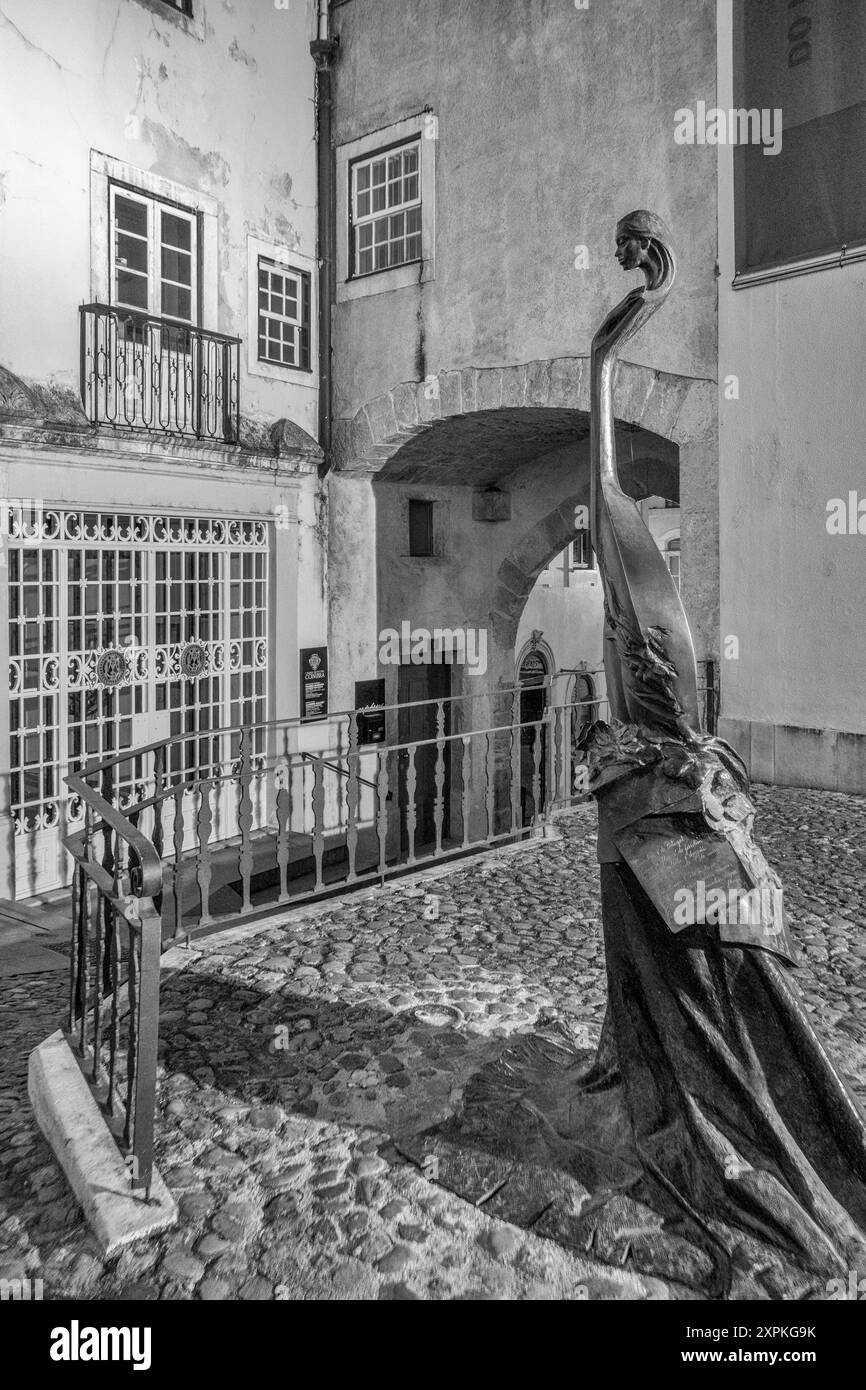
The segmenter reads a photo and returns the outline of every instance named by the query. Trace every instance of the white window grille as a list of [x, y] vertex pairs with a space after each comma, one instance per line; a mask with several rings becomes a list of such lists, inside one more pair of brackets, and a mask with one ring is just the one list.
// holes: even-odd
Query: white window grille
[[[197, 771], [206, 777], [237, 756], [237, 740], [214, 737], [216, 729], [257, 725], [253, 753], [262, 754], [267, 709], [269, 540], [267, 523], [257, 520], [64, 511], [46, 508], [33, 526], [12, 511], [8, 547], [9, 603], [10, 760], [12, 816], [21, 851], [18, 860], [25, 892], [45, 888], [62, 873], [59, 834], [75, 827], [83, 811], [66, 797], [62, 777], [89, 762], [185, 734], [193, 736], [170, 745], [166, 775], [174, 783]], [[121, 763], [116, 790], [126, 804], [143, 793], [149, 770], [141, 758]], [[49, 840], [47, 860], [41, 870], [26, 842], [40, 836]]]
[[362, 276], [420, 260], [422, 255], [421, 220], [420, 142], [416, 140], [397, 148], [355, 161], [351, 166], [352, 275]]
[[308, 273], [280, 265], [263, 257], [258, 258], [258, 360], [282, 366], [311, 371], [310, 341], [311, 319], [311, 278]]

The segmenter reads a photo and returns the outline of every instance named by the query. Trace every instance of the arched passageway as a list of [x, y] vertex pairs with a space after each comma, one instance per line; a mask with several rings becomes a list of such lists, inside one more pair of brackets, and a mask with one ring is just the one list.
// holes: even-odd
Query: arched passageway
[[[348, 680], [340, 692], [341, 671], [359, 679], [386, 678], [386, 699], [397, 697], [396, 671], [380, 660], [382, 631], [426, 630], [482, 634], [473, 664], [455, 662], [451, 668], [451, 692], [472, 696], [481, 689], [514, 684], [515, 645], [520, 618], [539, 572], [575, 537], [576, 508], [589, 504], [589, 364], [586, 358], [567, 358], [507, 367], [445, 371], [422, 382], [403, 383], [365, 406], [336, 432], [336, 468], [330, 478], [330, 581], [332, 666], [335, 698], [350, 706], [354, 693]], [[622, 363], [617, 386], [617, 443], [624, 486], [636, 498], [654, 495], [682, 503], [684, 596], [698, 644], [712, 653], [716, 647], [715, 385]]]

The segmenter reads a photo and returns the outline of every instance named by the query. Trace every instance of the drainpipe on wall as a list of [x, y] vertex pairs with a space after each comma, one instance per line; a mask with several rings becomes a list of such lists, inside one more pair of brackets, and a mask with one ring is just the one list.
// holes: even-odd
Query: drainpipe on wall
[[332, 132], [332, 93], [331, 70], [338, 48], [338, 39], [330, 37], [329, 0], [318, 0], [317, 38], [311, 42], [310, 50], [316, 65], [316, 104], [318, 236], [319, 398], [319, 440], [324, 456], [320, 471], [323, 476], [331, 465], [331, 319], [333, 296], [335, 243], [333, 155], [331, 146]]

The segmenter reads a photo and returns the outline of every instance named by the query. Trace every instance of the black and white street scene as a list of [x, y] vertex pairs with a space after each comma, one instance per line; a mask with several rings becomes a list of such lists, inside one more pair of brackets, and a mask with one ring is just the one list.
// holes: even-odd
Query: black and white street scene
[[613, 1339], [657, 1342], [672, 1365], [705, 1361], [823, 1364], [821, 1305], [866, 1300], [866, 4], [856, 0], [0, 0], [0, 661], [9, 693], [0, 704], [0, 1305], [52, 1306], [33, 1366], [105, 1360], [159, 1371], [162, 1305], [223, 1304], [193, 1315], [214, 1356], [247, 1302], [542, 1301], [593, 1303]]

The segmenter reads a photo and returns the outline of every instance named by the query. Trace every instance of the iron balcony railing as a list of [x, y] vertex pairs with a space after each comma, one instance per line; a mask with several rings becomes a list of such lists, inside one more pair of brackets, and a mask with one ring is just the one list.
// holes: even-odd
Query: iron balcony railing
[[135, 311], [96, 303], [80, 307], [80, 366], [82, 403], [88, 419], [94, 425], [234, 443], [240, 438], [239, 361], [240, 339]]

